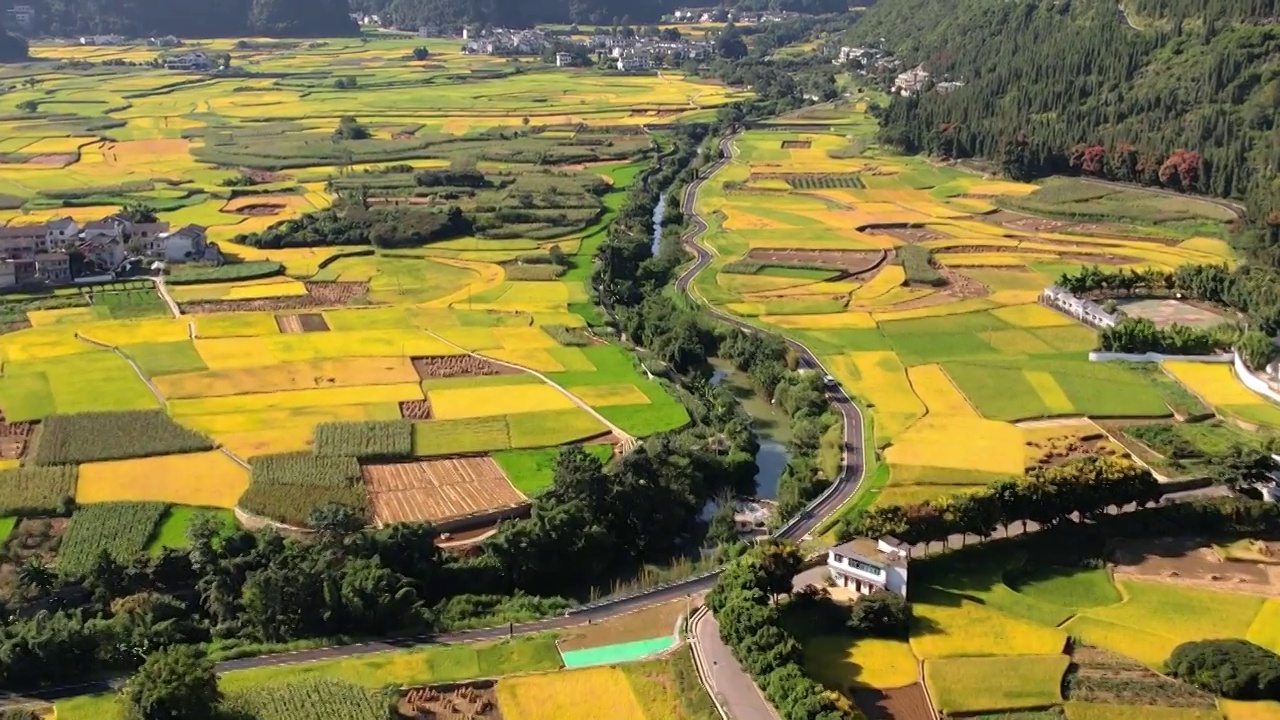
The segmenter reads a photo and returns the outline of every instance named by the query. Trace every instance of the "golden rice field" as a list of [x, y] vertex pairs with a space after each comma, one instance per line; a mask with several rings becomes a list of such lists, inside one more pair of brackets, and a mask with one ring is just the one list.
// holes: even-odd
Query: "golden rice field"
[[576, 407], [573, 400], [557, 389], [549, 385], [523, 385], [511, 387], [486, 387], [433, 390], [429, 395], [435, 416], [444, 420], [461, 419], [510, 414], [533, 413], [544, 411], [570, 409]]
[[633, 693], [626, 675], [618, 668], [606, 667], [563, 672], [546, 675], [532, 675], [505, 679], [497, 684], [498, 701], [504, 717], [513, 720], [594, 720], [605, 717], [621, 720], [648, 720], [644, 710]]
[[204, 452], [105, 462], [87, 463], [80, 466], [76, 487], [75, 501], [82, 504], [130, 501], [160, 502], [204, 507], [233, 508], [250, 482], [248, 470], [221, 451]]
[[[1139, 222], [1080, 226], [1067, 220], [1050, 221], [1001, 208], [1037, 195], [1039, 185], [988, 179], [917, 157], [900, 157], [874, 143], [874, 121], [847, 104], [842, 111], [866, 121], [824, 132], [777, 127], [748, 131], [733, 139], [733, 159], [703, 186], [696, 201], [699, 213], [714, 220], [701, 241], [715, 251], [710, 268], [692, 281], [693, 295], [806, 345], [871, 416], [875, 443], [892, 472], [878, 503], [916, 501], [972, 489], [996, 478], [1023, 474], [1028, 452], [1017, 422], [1062, 417], [1166, 417], [1169, 407], [1142, 377], [1120, 366], [1100, 367], [1086, 358], [1096, 341], [1093, 331], [1037, 302], [1040, 293], [1063, 273], [1093, 263], [1132, 268], [1174, 268], [1189, 263], [1234, 263], [1232, 252], [1221, 237], [1160, 235], [1183, 231], [1154, 226], [1142, 234], [1130, 232]], [[848, 251], [888, 250], [891, 256], [884, 267], [847, 278], [806, 279], [793, 273], [735, 275], [721, 270], [759, 248], [795, 250], [804, 267], [844, 268]], [[1223, 413], [1254, 424], [1280, 426], [1280, 409], [1241, 388], [1190, 374], [1230, 372], [1224, 368], [1194, 369], [1178, 377]], [[927, 249], [942, 281], [932, 286], [912, 279], [900, 257], [908, 245]], [[1221, 214], [1196, 205], [1208, 217]]]

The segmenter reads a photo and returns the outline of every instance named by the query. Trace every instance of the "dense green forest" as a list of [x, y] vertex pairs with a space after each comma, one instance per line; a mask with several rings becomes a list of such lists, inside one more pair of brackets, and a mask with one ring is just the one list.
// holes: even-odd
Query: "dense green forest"
[[[664, 15], [689, 5], [675, 0], [352, 0], [352, 9], [362, 12], [379, 14], [398, 27], [411, 28], [425, 25], [454, 26], [466, 23], [488, 23], [504, 26], [526, 26], [539, 23], [627, 24], [656, 22]], [[845, 12], [850, 4], [846, 0], [725, 0], [720, 6], [754, 11], [767, 10], [785, 10], [814, 14]]]
[[1075, 172], [1248, 200], [1254, 245], [1275, 245], [1280, 221], [1276, 175], [1280, 162], [1280, 133], [1276, 121], [1280, 97], [1280, 27], [1270, 20], [1277, 15], [1278, 0], [1139, 0], [1118, 8], [1113, 0], [898, 0], [873, 6], [848, 34], [851, 42], [881, 42], [911, 66], [921, 62], [934, 78], [963, 80], [967, 85], [949, 94], [926, 92], [918, 97], [895, 97], [881, 113], [883, 140], [911, 152], [997, 159], [1010, 176], [1028, 178], [1059, 172]]
[[25, 59], [27, 56], [28, 46], [26, 41], [18, 36], [12, 35], [7, 32], [2, 24], [0, 24], [0, 62], [11, 61]]
[[316, 37], [354, 35], [358, 29], [350, 15], [348, 0], [219, 0], [213, 3], [202, 0], [34, 0], [31, 4], [37, 9], [38, 30], [46, 34], [60, 36], [115, 33], [131, 37], [146, 37], [171, 34], [183, 37], [234, 37], [250, 35], [278, 37]]

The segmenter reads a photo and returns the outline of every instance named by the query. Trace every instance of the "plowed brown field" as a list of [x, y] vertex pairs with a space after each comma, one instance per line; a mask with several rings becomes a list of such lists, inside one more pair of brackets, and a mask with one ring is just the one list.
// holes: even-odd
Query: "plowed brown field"
[[369, 465], [361, 469], [370, 496], [376, 522], [381, 525], [399, 522], [443, 522], [526, 504], [528, 500], [513, 487], [495, 461], [488, 457], [458, 457], [389, 464]]

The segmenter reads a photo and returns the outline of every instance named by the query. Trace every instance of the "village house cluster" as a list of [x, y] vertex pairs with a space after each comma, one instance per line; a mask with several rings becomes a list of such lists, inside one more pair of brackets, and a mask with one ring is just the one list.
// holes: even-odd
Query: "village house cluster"
[[[620, 71], [629, 72], [645, 71], [668, 64], [677, 64], [690, 59], [698, 60], [707, 57], [713, 48], [709, 42], [688, 39], [597, 34], [582, 42], [570, 42], [564, 37], [554, 37], [540, 30], [517, 30], [498, 28], [477, 33], [466, 27], [463, 31], [463, 43], [461, 51], [465, 54], [492, 55], [543, 55], [551, 46], [576, 48], [602, 62], [607, 60]], [[562, 51], [555, 53], [555, 62], [558, 67], [571, 66], [574, 62], [574, 53]], [[420, 37], [429, 37], [436, 29], [423, 27], [419, 31]]]
[[[891, 72], [900, 68], [902, 64], [901, 60], [878, 47], [841, 46], [832, 62], [838, 65], [851, 67], [862, 75], [882, 74]], [[965, 82], [953, 80], [932, 81], [932, 74], [925, 69], [923, 65], [918, 66], [897, 74], [893, 81], [892, 91], [905, 97], [922, 93], [931, 88], [942, 95], [964, 86]]]
[[134, 258], [175, 263], [218, 260], [218, 247], [208, 242], [205, 228], [192, 224], [172, 232], [168, 222], [136, 223], [117, 215], [82, 225], [67, 216], [43, 224], [0, 227], [0, 289], [36, 282], [56, 285], [74, 281], [71, 254], [78, 251], [84, 258], [83, 274], [113, 272]]
[[5, 10], [4, 25], [7, 28], [24, 32], [29, 32], [33, 30], [37, 14], [33, 6], [26, 4], [15, 4]]

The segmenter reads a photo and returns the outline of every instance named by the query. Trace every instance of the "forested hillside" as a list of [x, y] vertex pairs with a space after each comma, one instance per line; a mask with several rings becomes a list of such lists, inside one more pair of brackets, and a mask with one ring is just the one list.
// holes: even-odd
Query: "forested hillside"
[[61, 36], [114, 33], [132, 37], [144, 37], [173, 34], [182, 37], [234, 37], [250, 35], [281, 37], [317, 37], [351, 35], [357, 33], [357, 26], [350, 18], [348, 0], [45, 0], [36, 2], [40, 28], [46, 34]]
[[[363, 12], [380, 14], [399, 27], [411, 28], [423, 25], [453, 25], [465, 23], [488, 23], [507, 26], [525, 26], [540, 23], [580, 23], [587, 24], [638, 23], [654, 23], [662, 16], [690, 5], [676, 0], [352, 0], [353, 9]], [[752, 10], [786, 10], [816, 14], [847, 11], [849, 4], [848, 0], [727, 0], [726, 2], [705, 4]]]
[[25, 59], [27, 56], [28, 47], [27, 42], [23, 39], [14, 35], [8, 34], [2, 24], [0, 27], [0, 62], [6, 62]]
[[920, 63], [938, 79], [946, 75], [967, 85], [949, 94], [927, 92], [918, 98], [895, 98], [883, 114], [883, 139], [910, 151], [999, 159], [1011, 176], [1030, 177], [1054, 172], [1073, 171], [1223, 196], [1248, 198], [1255, 225], [1275, 240], [1279, 192], [1274, 183], [1280, 155], [1277, 109], [1280, 105], [1280, 25], [1274, 24], [1279, 0], [1134, 0], [1118, 8], [1113, 0], [892, 0], [875, 5], [849, 33], [851, 42], [883, 42], [910, 66]]

